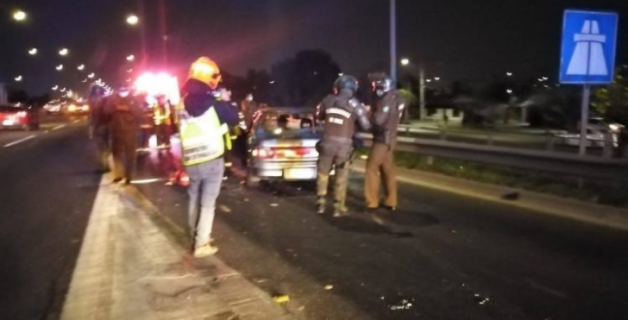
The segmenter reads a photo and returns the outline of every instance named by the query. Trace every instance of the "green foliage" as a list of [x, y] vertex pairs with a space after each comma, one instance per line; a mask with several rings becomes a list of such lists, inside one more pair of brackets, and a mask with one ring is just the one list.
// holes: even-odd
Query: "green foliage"
[[592, 105], [595, 111], [602, 115], [624, 124], [628, 123], [628, 66], [623, 66], [617, 69], [614, 81], [609, 85], [596, 89], [593, 94], [592, 101]]

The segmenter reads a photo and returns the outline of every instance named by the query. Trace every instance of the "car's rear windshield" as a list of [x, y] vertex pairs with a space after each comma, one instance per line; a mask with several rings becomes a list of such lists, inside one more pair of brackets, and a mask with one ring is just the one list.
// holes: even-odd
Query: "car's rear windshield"
[[311, 132], [316, 130], [316, 123], [313, 112], [303, 112], [299, 113], [283, 112], [266, 112], [261, 115], [256, 129], [258, 133], [269, 135], [276, 135], [297, 134], [301, 132]]

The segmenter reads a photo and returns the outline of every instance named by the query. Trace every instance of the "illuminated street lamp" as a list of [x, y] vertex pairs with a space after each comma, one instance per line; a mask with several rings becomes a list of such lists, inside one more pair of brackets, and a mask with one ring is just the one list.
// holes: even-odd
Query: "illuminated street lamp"
[[82, 64], [78, 66], [77, 69], [77, 70], [82, 71], [84, 70], [85, 66], [86, 65]]
[[127, 16], [126, 20], [127, 24], [132, 25], [137, 25], [139, 22], [139, 17], [137, 15], [133, 14]]
[[21, 22], [27, 19], [27, 15], [24, 11], [20, 10], [18, 10], [13, 13], [13, 19], [16, 21]]
[[404, 66], [408, 66], [410, 64], [410, 60], [408, 58], [405, 58], [401, 59], [401, 65]]
[[53, 91], [57, 91], [58, 89], [58, 85], [56, 85], [51, 88]]
[[425, 81], [429, 83], [433, 82], [432, 81], [432, 79], [426, 79]]
[[59, 55], [63, 56], [67, 56], [69, 52], [70, 51], [66, 48], [61, 48], [63, 49], [60, 49], [58, 53], [59, 53]]
[[127, 73], [132, 73], [133, 71], [133, 69], [131, 68], [127, 70]]
[[59, 91], [64, 92], [66, 91], [66, 90], [65, 86], [64, 88], [63, 88]]
[[57, 66], [56, 69], [58, 71], [62, 71], [63, 69], [63, 65], [61, 64]]
[[135, 56], [131, 54], [132, 55], [127, 56], [127, 61], [133, 61], [135, 60]]
[[505, 91], [509, 94], [512, 94], [513, 92], [513, 90], [512, 89], [508, 89]]
[[13, 79], [17, 82], [21, 82], [23, 79], [22, 75], [19, 75]]
[[81, 82], [85, 83], [89, 80], [86, 78]]
[[438, 82], [438, 80], [439, 82], [441, 78], [439, 77], [434, 77], [434, 80]]
[[33, 56], [37, 54], [38, 53], [38, 49], [36, 48], [30, 48], [32, 49], [28, 50], [29, 55]]
[[86, 77], [90, 78], [90, 79], [95, 77], [95, 74], [93, 73], [91, 73]]
[[512, 77], [513, 75], [513, 73], [512, 72], [508, 72], [506, 73], [507, 77]]

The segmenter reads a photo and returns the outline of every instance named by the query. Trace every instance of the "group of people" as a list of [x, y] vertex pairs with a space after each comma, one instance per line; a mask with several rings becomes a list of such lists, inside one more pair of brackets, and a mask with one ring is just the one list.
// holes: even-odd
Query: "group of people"
[[[147, 151], [149, 137], [155, 132], [158, 145], [165, 149], [170, 149], [170, 136], [173, 129], [172, 107], [166, 97], [161, 95], [155, 97], [155, 102], [147, 103], [143, 97], [134, 96], [128, 87], [120, 87], [114, 95], [104, 97], [102, 86], [93, 86], [90, 90], [90, 138], [96, 140], [100, 155], [101, 165], [104, 172], [112, 171], [114, 176], [113, 183], [123, 182], [130, 185], [134, 175], [137, 151]], [[109, 157], [113, 158], [112, 165]]]
[[[180, 103], [173, 107], [164, 100], [157, 100], [153, 116], [160, 143], [169, 147], [170, 127], [174, 127], [179, 133], [181, 144], [181, 162], [189, 178], [188, 193], [189, 197], [188, 214], [190, 235], [193, 243], [192, 252], [196, 258], [215, 254], [218, 249], [213, 245], [211, 236], [217, 198], [220, 192], [226, 164], [225, 157], [232, 148], [234, 128], [246, 129], [257, 107], [251, 95], [247, 96], [239, 111], [231, 102], [231, 92], [220, 85], [222, 78], [218, 64], [206, 57], [201, 57], [192, 64], [186, 81], [182, 87]], [[354, 147], [354, 138], [359, 128], [373, 133], [373, 143], [367, 164], [365, 195], [367, 204], [367, 210], [372, 211], [379, 207], [380, 176], [385, 180], [385, 208], [395, 211], [397, 205], [393, 153], [396, 135], [396, 129], [404, 104], [391, 79], [385, 76], [373, 80], [373, 87], [378, 99], [369, 111], [355, 96], [358, 89], [358, 81], [352, 76], [342, 76], [334, 83], [334, 94], [326, 97], [319, 107], [318, 119], [324, 123], [324, 131], [318, 147], [319, 155], [317, 182], [317, 212], [324, 214], [330, 171], [335, 170], [334, 216], [341, 216], [347, 213], [345, 202], [349, 167]], [[90, 121], [90, 136], [97, 141], [104, 170], [109, 170], [109, 155], [113, 154], [113, 183], [124, 182], [128, 184], [132, 182], [139, 137], [142, 130], [142, 119], [146, 118], [144, 105], [126, 88], [120, 88], [116, 94], [103, 99], [93, 99]]]
[[372, 88], [376, 96], [375, 101], [369, 111], [356, 97], [359, 85], [357, 79], [351, 76], [344, 75], [337, 79], [334, 85], [334, 93], [325, 98], [319, 106], [318, 119], [324, 123], [323, 136], [317, 147], [319, 154], [317, 178], [317, 195], [316, 212], [323, 215], [326, 210], [326, 200], [331, 170], [335, 171], [334, 184], [334, 217], [341, 217], [348, 212], [345, 202], [351, 159], [355, 146], [355, 137], [359, 129], [373, 134], [372, 145], [367, 159], [364, 191], [367, 213], [375, 213], [380, 208], [380, 186], [383, 180], [385, 198], [382, 205], [386, 210], [395, 211], [397, 206], [397, 191], [393, 152], [396, 143], [397, 129], [405, 104], [403, 97], [395, 87], [392, 79], [383, 74], [372, 75]]

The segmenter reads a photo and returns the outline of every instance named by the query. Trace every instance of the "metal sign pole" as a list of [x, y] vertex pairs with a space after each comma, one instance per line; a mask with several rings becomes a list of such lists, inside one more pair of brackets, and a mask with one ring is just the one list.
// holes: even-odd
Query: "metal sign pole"
[[580, 135], [579, 156], [586, 156], [586, 149], [588, 140], [587, 133], [588, 126], [589, 122], [589, 115], [590, 93], [590, 85], [584, 85], [583, 90], [581, 112], [580, 131]]

